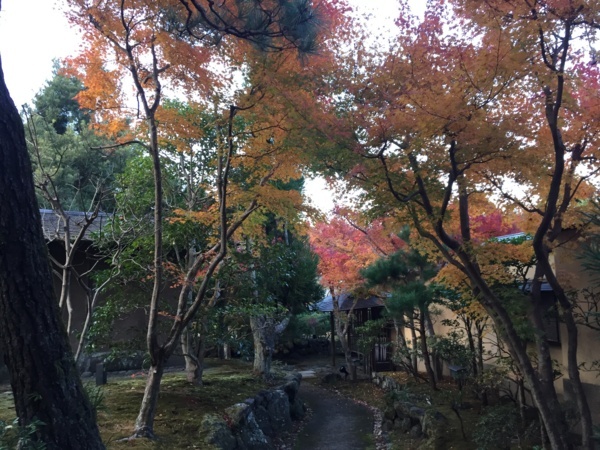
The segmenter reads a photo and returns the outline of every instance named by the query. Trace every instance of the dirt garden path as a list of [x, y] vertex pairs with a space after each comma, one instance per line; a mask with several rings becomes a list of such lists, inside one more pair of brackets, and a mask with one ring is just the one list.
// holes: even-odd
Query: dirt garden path
[[299, 396], [307, 405], [310, 410], [310, 414], [300, 430], [295, 436], [293, 450], [371, 450], [376, 448], [375, 441], [373, 435], [375, 419], [373, 413], [370, 409], [321, 386], [321, 382], [324, 375], [331, 372], [331, 359], [324, 357], [308, 357], [295, 365], [295, 369], [304, 376], [300, 387]]
[[375, 443], [373, 438], [374, 418], [372, 413], [368, 408], [318, 386], [312, 383], [307, 379], [302, 382], [299, 394], [311, 410], [312, 414], [296, 438], [293, 450], [366, 450], [375, 448]]

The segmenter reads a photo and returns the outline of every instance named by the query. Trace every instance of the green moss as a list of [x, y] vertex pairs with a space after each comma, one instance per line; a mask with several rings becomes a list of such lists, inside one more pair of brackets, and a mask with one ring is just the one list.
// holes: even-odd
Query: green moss
[[[234, 360], [232, 361], [209, 361], [211, 367], [205, 371], [203, 386], [195, 386], [187, 382], [183, 373], [166, 374], [163, 379], [155, 420], [155, 432], [159, 439], [155, 441], [143, 439], [124, 442], [120, 440], [131, 435], [145, 387], [145, 378], [139, 376], [114, 380], [109, 377], [109, 382], [104, 388], [103, 408], [98, 411], [98, 422], [103, 440], [109, 449], [128, 449], [133, 448], [159, 450], [207, 448], [200, 431], [200, 424], [204, 415], [208, 413], [221, 414], [224, 409], [255, 395], [259, 391], [268, 387], [261, 379], [253, 378], [250, 365]], [[0, 419], [11, 421], [15, 416], [12, 395], [0, 392]]]
[[14, 404], [13, 399], [12, 392], [7, 389], [0, 391], [0, 419], [6, 421], [12, 420], [15, 416]]

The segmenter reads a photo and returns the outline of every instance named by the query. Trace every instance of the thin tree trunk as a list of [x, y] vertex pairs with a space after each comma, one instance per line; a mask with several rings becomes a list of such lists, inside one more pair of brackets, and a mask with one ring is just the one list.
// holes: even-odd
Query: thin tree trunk
[[[59, 206], [59, 222], [63, 221], [63, 227], [64, 261], [64, 265], [62, 265], [62, 282], [59, 303], [60, 309], [64, 305], [66, 306], [67, 316], [67, 323], [66, 328], [67, 334], [70, 338], [72, 330], [73, 312], [73, 308], [71, 296], [72, 265], [74, 253], [74, 248], [71, 243], [70, 222], [69, 216]], [[55, 208], [57, 203], [60, 204], [56, 199], [52, 199], [50, 202]]]
[[75, 361], [79, 366], [80, 359], [87, 340], [87, 334], [91, 326], [93, 311], [95, 307], [95, 302], [97, 295], [88, 292], [86, 293], [87, 305], [86, 316], [78, 342], [77, 348], [75, 354]]
[[426, 330], [425, 321], [425, 316], [424, 311], [422, 308], [419, 320], [420, 330], [420, 338], [421, 350], [427, 374], [428, 374], [429, 382], [430, 385], [433, 390], [437, 390], [436, 377], [434, 371], [432, 367], [430, 356], [428, 349]]
[[67, 291], [66, 299], [67, 319], [66, 331], [68, 336], [70, 337], [72, 331], [73, 315], [74, 310], [70, 293], [70, 288], [68, 293]]
[[80, 450], [83, 444], [89, 450], [104, 449], [95, 421], [94, 414], [77, 373], [67, 335], [61, 320], [41, 225], [41, 221], [21, 119], [7, 90], [0, 62], [0, 209], [0, 316], [0, 350], [8, 367], [16, 412], [20, 425], [26, 426], [36, 419], [44, 423], [37, 428], [36, 438], [45, 444], [47, 450]]
[[519, 406], [522, 423], [526, 425], [526, 416], [525, 412], [526, 410], [526, 399], [525, 386], [522, 377], [519, 377], [517, 381], [518, 396]]
[[[581, 422], [582, 436], [582, 445], [585, 449], [594, 447], [593, 440], [593, 424], [590, 409], [580, 376], [578, 359], [577, 355], [578, 345], [578, 329], [572, 311], [573, 306], [571, 301], [567, 297], [563, 288], [556, 277], [549, 262], [547, 249], [542, 243], [534, 247], [539, 260], [538, 265], [551, 286], [562, 310], [562, 317], [567, 329], [567, 369], [571, 383]], [[542, 296], [538, 292], [540, 282], [533, 282], [532, 293], [533, 298]]]
[[180, 338], [181, 348], [185, 361], [185, 372], [187, 381], [197, 385], [202, 385], [202, 379], [200, 375], [200, 364], [194, 352], [194, 347], [191, 340], [189, 327], [186, 327], [182, 333]]
[[207, 323], [207, 316], [203, 315], [197, 324], [200, 328], [198, 339], [196, 343], [197, 348], [196, 349], [194, 357], [195, 357], [197, 369], [196, 370], [196, 378], [195, 382], [198, 386], [203, 384], [203, 376], [205, 355], [206, 353], [208, 328]]
[[[134, 428], [133, 438], [145, 437], [154, 438], [154, 432], [153, 428], [155, 411], [165, 362], [172, 352], [165, 352], [165, 348], [158, 343], [158, 317], [160, 292], [162, 287], [163, 263], [163, 201], [162, 170], [160, 158], [157, 126], [155, 114], [161, 100], [161, 87], [157, 73], [157, 60], [155, 54], [152, 62], [154, 70], [154, 98], [150, 100], [141, 84], [141, 80], [138, 75], [136, 62], [129, 41], [127, 41], [127, 55], [132, 69], [132, 77], [143, 108], [148, 129], [149, 144], [146, 148], [150, 155], [152, 160], [154, 184], [154, 202], [153, 229], [154, 244], [153, 275], [154, 279], [148, 315], [148, 325], [146, 337], [146, 342], [151, 361], [151, 368], [149, 373], [143, 398]], [[181, 333], [183, 328], [178, 325], [176, 334]]]
[[344, 355], [347, 368], [351, 377], [351, 381], [355, 381], [357, 377], [357, 373], [356, 368], [352, 359], [351, 351], [349, 345], [346, 333], [343, 328], [339, 320], [336, 320], [336, 333], [338, 336]]
[[155, 438], [153, 426], [160, 389], [160, 385], [164, 371], [164, 361], [161, 357], [155, 365], [151, 366], [149, 371], [144, 394], [138, 415], [135, 422], [133, 438], [139, 438], [143, 437], [150, 438]]
[[[537, 352], [538, 366], [537, 370], [539, 383], [543, 391], [546, 402], [548, 403], [555, 418], [556, 426], [558, 426], [561, 433], [568, 437], [568, 428], [554, 385], [554, 369], [548, 341], [544, 331], [545, 325], [543, 320], [543, 316], [546, 312], [547, 305], [544, 305], [541, 298], [541, 283], [538, 281], [534, 281], [532, 288], [531, 303], [532, 301], [531, 315], [530, 319], [534, 327], [538, 331], [535, 336]], [[538, 264], [535, 273], [534, 280], [541, 280], [542, 278], [542, 265]]]
[[[154, 437], [153, 422], [163, 369], [166, 362], [180, 342], [180, 338], [184, 328], [192, 321], [200, 308], [205, 302], [210, 280], [227, 254], [227, 241], [241, 224], [257, 208], [257, 201], [253, 199], [241, 216], [228, 226], [227, 215], [227, 195], [228, 177], [235, 146], [233, 136], [233, 119], [237, 110], [236, 106], [230, 105], [227, 149], [217, 159], [217, 183], [219, 214], [219, 242], [203, 255], [197, 257], [193, 266], [187, 273], [179, 296], [176, 316], [165, 342], [160, 346], [158, 342], [158, 302], [161, 284], [162, 272], [162, 205], [162, 181], [162, 177], [158, 149], [157, 126], [153, 116], [154, 110], [148, 107], [144, 92], [140, 85], [140, 81], [134, 77], [145, 106], [150, 130], [150, 150], [154, 164], [155, 190], [155, 234], [154, 287], [150, 305], [147, 336], [147, 344], [151, 360], [151, 366], [156, 373], [148, 377], [146, 388], [132, 438], [143, 437]], [[192, 305], [188, 305], [188, 293], [196, 281], [200, 266], [207, 261], [207, 255], [213, 255], [208, 264], [201, 283], [198, 287]], [[153, 108], [158, 106], [160, 92], [156, 92]], [[213, 307], [215, 301], [214, 297], [206, 306]]]
[[345, 324], [342, 323], [344, 319], [340, 310], [339, 299], [335, 292], [333, 287], [330, 287], [330, 293], [332, 297], [335, 329], [343, 351], [347, 368], [351, 376], [352, 381], [356, 381], [357, 375], [356, 368], [352, 359], [347, 335], [349, 329], [350, 319], [354, 309], [354, 304], [345, 318], [346, 320]]
[[[182, 353], [184, 357], [186, 378], [188, 382], [196, 384], [202, 384], [201, 378], [199, 382], [199, 366], [198, 361], [195, 355], [193, 340], [191, 339], [189, 325], [181, 332], [180, 341]], [[189, 261], [189, 256], [193, 249], [189, 248], [188, 251], [188, 258], [187, 269], [189, 270], [193, 263]], [[191, 289], [188, 296], [190, 304], [193, 300], [193, 293]]]
[[509, 347], [511, 355], [515, 360], [525, 380], [529, 386], [532, 398], [538, 408], [548, 435], [549, 442], [554, 450], [569, 449], [568, 438], [563, 421], [559, 419], [559, 411], [555, 411], [557, 407], [552, 400], [552, 393], [549, 389], [554, 390], [553, 385], [544, 384], [540, 381], [538, 372], [534, 369], [525, 344], [523, 344], [507, 313], [499, 303], [489, 302], [489, 298], [494, 298], [492, 292], [486, 292], [486, 302], [490, 312], [496, 323], [496, 328], [499, 332], [501, 337]]
[[[476, 319], [475, 325], [477, 332], [477, 367], [480, 375], [484, 373], [484, 358], [483, 333], [485, 326], [485, 322], [481, 325]], [[488, 406], [488, 396], [485, 387], [481, 392], [481, 401], [483, 406]]]
[[418, 341], [415, 326], [414, 314], [411, 310], [409, 313], [409, 324], [411, 333], [412, 343], [412, 352], [411, 357], [412, 361], [413, 371], [415, 375], [418, 373], [418, 358], [416, 350], [418, 343]]
[[335, 337], [336, 333], [335, 328], [335, 318], [333, 310], [330, 314], [330, 331], [331, 335], [330, 342], [331, 350], [332, 364], [332, 368], [336, 369], [336, 350]]
[[199, 339], [198, 346], [197, 350], [196, 357], [198, 364], [196, 385], [203, 385], [203, 375], [205, 366], [204, 365], [205, 358], [207, 345], [207, 337], [204, 329]]
[[100, 286], [93, 288], [82, 280], [84, 275], [78, 276], [79, 285], [86, 291], [87, 308], [85, 321], [79, 339], [75, 357], [76, 364], [80, 365], [80, 359], [86, 344], [89, 330], [91, 327], [93, 316], [100, 294], [109, 284], [113, 277], [117, 275], [119, 271], [111, 273], [113, 274], [105, 280]]
[[590, 409], [580, 376], [577, 357], [578, 339], [578, 330], [571, 309], [563, 310], [563, 319], [566, 325], [568, 340], [567, 358], [568, 362], [568, 372], [572, 385], [576, 402], [581, 420], [582, 434], [582, 448], [594, 448], [593, 439], [593, 424]]
[[[432, 360], [434, 373], [437, 381], [441, 380], [443, 373], [442, 374], [443, 368], [442, 361], [435, 350], [431, 352], [431, 358]], [[425, 309], [426, 310], [422, 310], [424, 316], [425, 322], [426, 334], [429, 338], [435, 336], [435, 332], [431, 318], [429, 310]]]
[[394, 318], [393, 320], [396, 333], [396, 344], [397, 348], [395, 350], [396, 354], [400, 354], [404, 365], [408, 368], [411, 366], [411, 360], [408, 354], [408, 345], [405, 338], [404, 333], [404, 329], [405, 325], [403, 320], [399, 320]]
[[475, 324], [477, 332], [477, 359], [478, 363], [479, 373], [483, 373], [484, 369], [484, 353], [483, 334], [486, 326], [485, 322], [487, 318], [483, 323], [477, 320]]
[[69, 277], [70, 279], [70, 270], [66, 267], [62, 266], [61, 283], [61, 292], [59, 298], [59, 307], [62, 309], [66, 303], [66, 299], [69, 291], [70, 282]]
[[[551, 266], [549, 258], [550, 249], [546, 240], [550, 242], [563, 230], [563, 221], [576, 189], [572, 183], [577, 165], [573, 165], [565, 171], [565, 157], [569, 152], [563, 139], [560, 115], [563, 103], [565, 90], [565, 74], [570, 55], [570, 48], [574, 30], [574, 22], [570, 19], [564, 22], [564, 29], [558, 46], [554, 48], [556, 59], [550, 68], [556, 81], [554, 86], [544, 86], [545, 105], [544, 110], [548, 127], [551, 134], [554, 159], [554, 164], [548, 193], [545, 199], [544, 214], [534, 235], [532, 245], [537, 259], [536, 272], [544, 275], [552, 288], [564, 312], [564, 317], [569, 339], [567, 355], [569, 376], [571, 380], [582, 426], [583, 447], [592, 448], [592, 420], [588, 402], [580, 379], [577, 358], [577, 327], [571, 315], [572, 304], [567, 298], [563, 288], [557, 279]], [[577, 151], [574, 147], [570, 156], [571, 161], [581, 160], [582, 147]], [[552, 446], [554, 446], [552, 424], [545, 421], [546, 427]], [[540, 30], [540, 45], [543, 53], [548, 49], [543, 32]], [[538, 289], [542, 278], [538, 277], [533, 280], [532, 292]], [[564, 433], [564, 428], [559, 431]]]
[[478, 363], [478, 357], [477, 353], [473, 334], [472, 329], [472, 324], [470, 318], [465, 318], [464, 322], [465, 328], [467, 335], [467, 340], [469, 348], [471, 352], [471, 369], [474, 377], [478, 377], [477, 376], [479, 372]]

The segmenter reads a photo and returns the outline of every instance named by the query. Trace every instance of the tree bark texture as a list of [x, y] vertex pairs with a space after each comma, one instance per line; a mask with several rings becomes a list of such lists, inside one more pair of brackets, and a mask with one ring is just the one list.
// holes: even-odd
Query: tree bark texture
[[185, 360], [185, 368], [186, 378], [188, 382], [198, 385], [203, 385], [203, 364], [206, 345], [206, 336], [203, 328], [197, 341], [194, 346], [194, 340], [188, 325], [182, 333], [180, 339], [181, 347]]
[[61, 320], [41, 225], [41, 220], [35, 194], [31, 164], [28, 156], [22, 122], [6, 87], [0, 65], [0, 350], [8, 367], [17, 415], [22, 426], [36, 419], [43, 422], [37, 433], [37, 439], [45, 443], [48, 450], [60, 450], [103, 449], [94, 415], [77, 373], [66, 332]]
[[432, 365], [428, 347], [427, 342], [427, 338], [425, 320], [425, 310], [421, 307], [419, 320], [420, 334], [420, 342], [422, 355], [424, 363], [429, 380], [430, 385], [433, 390], [437, 390], [436, 377]]
[[[440, 381], [443, 376], [443, 364], [441, 359], [434, 349], [431, 353], [431, 359], [436, 379], [436, 381]], [[425, 321], [426, 335], [427, 337], [431, 337], [435, 336], [435, 332], [432, 319], [429, 311], [427, 306], [426, 308], [421, 310]]]
[[417, 340], [415, 320], [414, 319], [414, 315], [412, 311], [408, 312], [409, 320], [409, 326], [411, 334], [411, 362], [414, 375], [418, 374], [418, 356], [416, 350], [418, 340]]
[[347, 367], [351, 376], [352, 381], [355, 381], [357, 377], [357, 373], [355, 365], [352, 359], [351, 351], [349, 346], [348, 337], [349, 325], [354, 308], [354, 306], [350, 309], [345, 317], [339, 306], [339, 298], [335, 294], [333, 289], [330, 289], [333, 304], [335, 329], [343, 351], [344, 352], [345, 360]]
[[250, 317], [250, 323], [252, 332], [254, 348], [254, 354], [253, 371], [258, 374], [264, 377], [269, 377], [271, 370], [271, 364], [275, 338], [274, 337], [274, 326], [271, 319], [262, 315], [259, 315]]
[[147, 379], [144, 394], [138, 415], [135, 422], [133, 438], [155, 438], [153, 427], [155, 414], [159, 396], [160, 389], [160, 385], [164, 371], [164, 363], [166, 358], [158, 357], [156, 361], [150, 368]]
[[492, 318], [502, 340], [508, 345], [511, 355], [514, 359], [530, 389], [531, 395], [535, 404], [538, 408], [544, 425], [546, 429], [551, 448], [556, 450], [569, 448], [568, 439], [560, 415], [552, 401], [553, 393], [548, 391], [553, 389], [553, 385], [544, 384], [540, 379], [538, 371], [534, 368], [526, 347], [515, 328], [507, 312], [485, 284], [480, 286], [486, 288], [484, 306]]

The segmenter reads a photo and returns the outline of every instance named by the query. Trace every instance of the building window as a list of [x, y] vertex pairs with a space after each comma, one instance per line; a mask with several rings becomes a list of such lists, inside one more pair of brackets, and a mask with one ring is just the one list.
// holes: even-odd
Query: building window
[[559, 329], [559, 316], [556, 304], [556, 299], [553, 292], [542, 292], [542, 299], [545, 304], [549, 306], [543, 318], [544, 324], [544, 330], [547, 340], [550, 344], [561, 345]]

